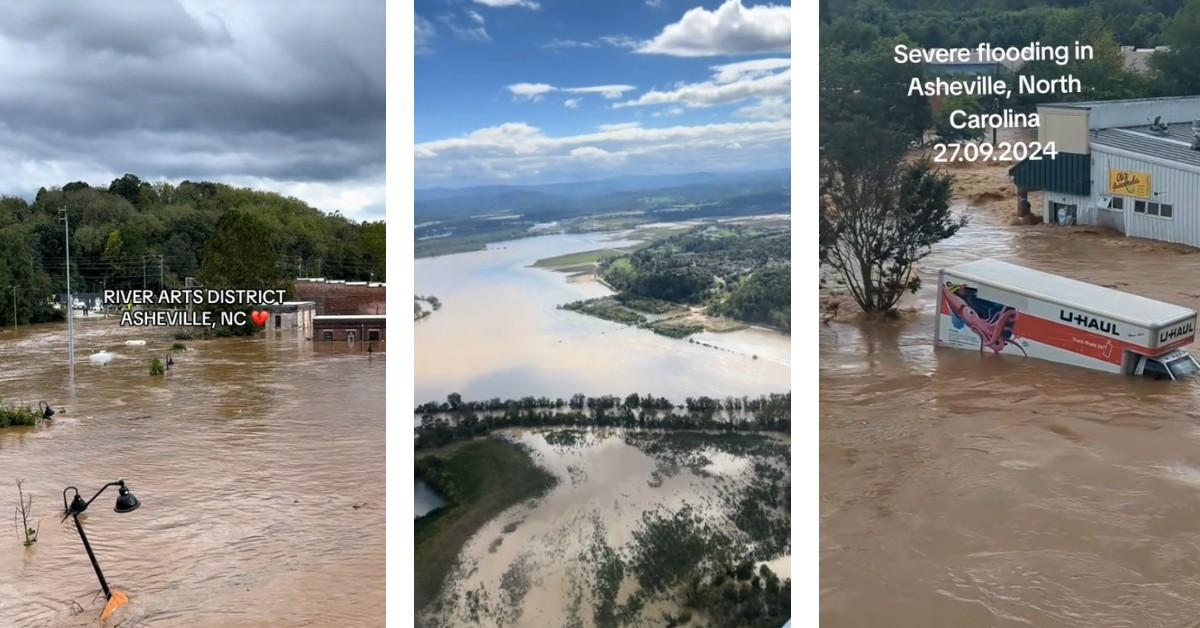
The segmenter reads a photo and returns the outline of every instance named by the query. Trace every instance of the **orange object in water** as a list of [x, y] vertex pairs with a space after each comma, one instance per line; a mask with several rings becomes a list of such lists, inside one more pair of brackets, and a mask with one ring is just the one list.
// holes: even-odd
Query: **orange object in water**
[[115, 612], [129, 601], [127, 595], [119, 591], [114, 590], [105, 607], [100, 616], [101, 621], [105, 620], [112, 616]]

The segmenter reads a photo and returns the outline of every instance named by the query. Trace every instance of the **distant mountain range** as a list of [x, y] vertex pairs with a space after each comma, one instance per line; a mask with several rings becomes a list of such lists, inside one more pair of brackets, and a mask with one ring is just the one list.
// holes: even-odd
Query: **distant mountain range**
[[532, 185], [495, 185], [460, 188], [428, 188], [415, 190], [415, 215], [417, 223], [468, 219], [473, 216], [510, 212], [524, 214], [532, 218], [550, 220], [588, 214], [621, 211], [646, 211], [690, 203], [716, 203], [745, 197], [760, 202], [764, 199], [776, 199], [783, 204], [779, 211], [787, 211], [787, 198], [790, 193], [790, 170], [781, 169], [739, 173], [690, 173], [686, 174], [634, 176], [588, 181]]

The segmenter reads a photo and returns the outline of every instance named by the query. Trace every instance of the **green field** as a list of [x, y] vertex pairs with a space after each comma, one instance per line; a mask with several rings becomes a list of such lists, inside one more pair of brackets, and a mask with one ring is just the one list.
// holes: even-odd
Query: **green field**
[[459, 552], [470, 537], [488, 521], [513, 505], [545, 493], [555, 484], [555, 478], [535, 464], [524, 449], [516, 444], [497, 437], [488, 437], [429, 453], [443, 458], [447, 475], [454, 488], [455, 502], [415, 520], [415, 603], [418, 610], [422, 609], [436, 598], [443, 582], [454, 566]]

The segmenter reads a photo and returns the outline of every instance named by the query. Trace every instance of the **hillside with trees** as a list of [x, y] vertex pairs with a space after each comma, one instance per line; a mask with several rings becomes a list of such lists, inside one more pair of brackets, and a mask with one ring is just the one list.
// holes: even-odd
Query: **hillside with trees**
[[598, 275], [627, 298], [631, 296], [679, 304], [707, 306], [709, 313], [745, 322], [772, 325], [786, 332], [790, 330], [790, 226], [722, 225], [718, 224], [667, 237], [629, 255], [609, 258], [600, 262]]
[[337, 213], [327, 214], [299, 200], [272, 193], [209, 182], [151, 183], [128, 173], [102, 188], [71, 181], [60, 188], [39, 189], [32, 203], [18, 197], [0, 197], [0, 304], [0, 325], [12, 324], [12, 285], [16, 286], [17, 316], [20, 323], [47, 321], [59, 315], [49, 304], [53, 294], [65, 292], [64, 230], [59, 210], [66, 210], [71, 226], [71, 286], [74, 293], [99, 292], [106, 288], [159, 288], [183, 287], [187, 276], [212, 287], [281, 287], [297, 276], [323, 276], [352, 280], [385, 280], [385, 222], [356, 222]]

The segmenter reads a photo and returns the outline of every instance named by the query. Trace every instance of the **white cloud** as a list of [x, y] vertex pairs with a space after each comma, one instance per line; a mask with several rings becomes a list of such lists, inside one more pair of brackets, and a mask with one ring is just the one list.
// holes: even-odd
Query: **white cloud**
[[517, 7], [535, 10], [540, 9], [540, 4], [532, 0], [474, 0], [475, 3], [491, 7], [498, 8]]
[[581, 99], [576, 98], [572, 98], [564, 101], [564, 107], [571, 109], [578, 109]]
[[688, 10], [680, 20], [667, 26], [653, 39], [641, 45], [635, 52], [686, 57], [757, 54], [790, 51], [790, 7], [773, 5], [743, 6], [742, 0], [727, 0], [713, 12], [700, 7]]
[[545, 48], [595, 48], [604, 46], [622, 48], [636, 48], [642, 43], [632, 37], [621, 35], [609, 35], [599, 37], [593, 40], [575, 40], [555, 38], [541, 45]]
[[[565, 88], [561, 88], [543, 83], [522, 83], [508, 85], [509, 90], [513, 95], [515, 100], [527, 100], [538, 103], [546, 94], [557, 91], [575, 94], [588, 94], [595, 93], [603, 95], [606, 99], [618, 99], [627, 91], [635, 90], [636, 86], [626, 85], [603, 85]], [[577, 105], [581, 99], [569, 99], [568, 102], [572, 101]], [[574, 108], [572, 104], [567, 107]]]
[[664, 111], [655, 111], [652, 115], [652, 117], [669, 117], [681, 115], [685, 110], [681, 107], [676, 106]]
[[470, 182], [475, 183], [516, 179], [532, 182], [539, 180], [572, 180], [590, 176], [587, 167], [599, 162], [613, 168], [621, 167], [620, 172], [648, 174], [678, 172], [682, 165], [694, 170], [729, 171], [773, 167], [787, 163], [790, 132], [790, 120], [723, 122], [705, 125], [646, 128], [630, 123], [604, 126], [594, 132], [554, 137], [529, 124], [518, 122], [480, 129], [463, 136], [416, 144], [416, 176], [420, 186]]
[[492, 40], [484, 25], [483, 17], [473, 10], [468, 9], [463, 11], [461, 18], [452, 13], [444, 14], [438, 17], [458, 39], [465, 41], [484, 42]]
[[[788, 95], [790, 91], [790, 68], [770, 73], [760, 69], [738, 68], [731, 70], [729, 66], [714, 66], [716, 73], [714, 79], [698, 83], [676, 85], [674, 89], [664, 91], [652, 90], [641, 95], [638, 99], [616, 103], [612, 107], [617, 108], [678, 103], [687, 107], [706, 107], [733, 103], [748, 99]], [[721, 82], [732, 76], [737, 77], [730, 82]]]
[[597, 127], [600, 131], [606, 131], [606, 132], [636, 129], [641, 127], [640, 123], [636, 122], [628, 122], [626, 123], [602, 124]]
[[651, 7], [658, 8], [662, 6], [664, 0], [645, 0], [645, 4]]
[[415, 54], [427, 54], [432, 52], [432, 42], [436, 35], [436, 30], [432, 22], [417, 14], [414, 21], [415, 31], [414, 35], [415, 49]]
[[515, 100], [527, 100], [535, 102], [540, 101], [545, 94], [556, 91], [555, 87], [551, 85], [542, 83], [518, 83], [507, 86], [509, 90], [513, 95]]
[[766, 75], [784, 68], [790, 68], [791, 62], [789, 58], [763, 58], [715, 66], [710, 67], [715, 73], [714, 81], [718, 83], [730, 83], [746, 78], [753, 78]]
[[579, 160], [585, 160], [595, 162], [618, 163], [625, 161], [625, 155], [617, 153], [613, 153], [593, 146], [586, 146], [572, 149], [569, 153], [569, 157]]
[[626, 91], [631, 91], [637, 88], [631, 85], [600, 85], [598, 86], [592, 86], [572, 88], [563, 88], [562, 91], [572, 93], [597, 93], [601, 94], [608, 99], [616, 99], [621, 98]]
[[790, 103], [788, 99], [781, 97], [765, 97], [758, 100], [757, 104], [743, 107], [734, 112], [735, 116], [747, 118], [773, 120], [786, 119], [790, 117]]

